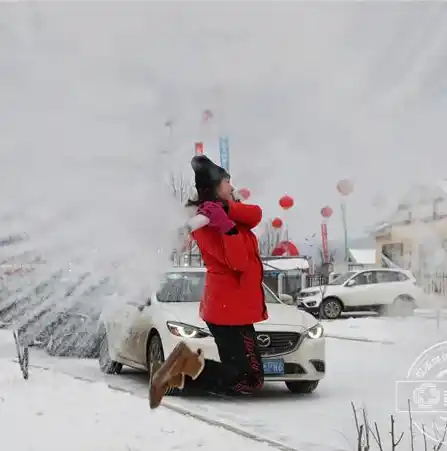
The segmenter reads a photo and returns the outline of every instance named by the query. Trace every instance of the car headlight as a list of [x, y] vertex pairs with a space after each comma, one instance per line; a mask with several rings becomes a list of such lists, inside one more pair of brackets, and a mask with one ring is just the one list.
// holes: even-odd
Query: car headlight
[[211, 333], [204, 329], [178, 322], [173, 322], [169, 321], [166, 323], [169, 331], [174, 335], [184, 338], [203, 338], [212, 336]]
[[321, 292], [317, 291], [311, 291], [309, 292], [302, 292], [298, 294], [298, 298], [302, 298], [303, 299], [309, 297], [315, 296], [319, 294]]
[[306, 334], [308, 338], [315, 339], [321, 338], [323, 335], [324, 331], [323, 327], [319, 324], [318, 324], [307, 330]]

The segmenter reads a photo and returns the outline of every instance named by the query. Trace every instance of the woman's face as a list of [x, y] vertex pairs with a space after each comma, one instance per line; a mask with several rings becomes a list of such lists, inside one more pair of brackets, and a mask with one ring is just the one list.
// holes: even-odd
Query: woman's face
[[225, 200], [227, 201], [232, 200], [232, 194], [233, 188], [230, 182], [230, 179], [224, 178], [219, 185], [217, 189], [217, 194], [220, 199]]

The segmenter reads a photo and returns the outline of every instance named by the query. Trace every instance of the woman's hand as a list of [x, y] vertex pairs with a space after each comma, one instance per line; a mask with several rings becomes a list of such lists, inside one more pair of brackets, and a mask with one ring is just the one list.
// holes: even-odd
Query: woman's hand
[[209, 225], [211, 227], [218, 230], [220, 233], [225, 234], [232, 230], [236, 225], [232, 220], [230, 220], [221, 203], [219, 202], [214, 202], [206, 201], [198, 208], [198, 213], [204, 215], [210, 220]]

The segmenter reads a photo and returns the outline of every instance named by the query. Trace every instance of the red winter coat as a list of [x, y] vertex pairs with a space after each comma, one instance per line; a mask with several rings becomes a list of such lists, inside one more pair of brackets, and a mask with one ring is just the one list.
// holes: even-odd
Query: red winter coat
[[208, 226], [193, 232], [193, 238], [196, 240], [207, 270], [204, 293], [200, 306], [200, 315], [203, 320], [218, 325], [249, 325], [268, 319], [262, 285], [263, 275], [263, 267], [259, 254], [257, 238], [251, 230], [259, 224], [262, 218], [262, 212], [261, 207], [234, 202], [230, 202], [228, 216], [236, 223], [239, 233], [235, 235], [224, 235]]

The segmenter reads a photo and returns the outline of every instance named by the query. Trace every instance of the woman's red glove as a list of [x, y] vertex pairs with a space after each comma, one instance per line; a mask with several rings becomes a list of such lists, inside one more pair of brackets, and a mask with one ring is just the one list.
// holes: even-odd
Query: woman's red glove
[[210, 221], [208, 225], [213, 228], [218, 230], [221, 234], [226, 234], [233, 229], [237, 225], [231, 220], [230, 220], [221, 203], [217, 202], [206, 201], [198, 208], [198, 213], [203, 215], [207, 217]]

